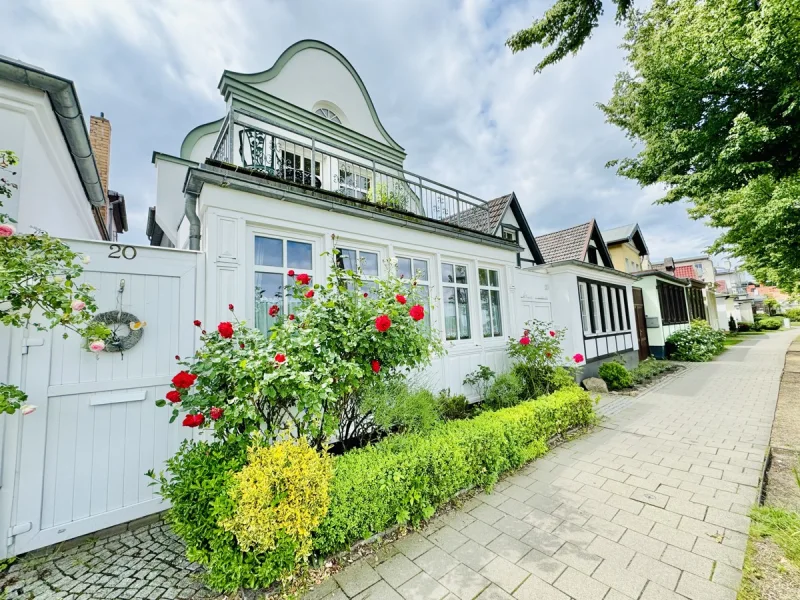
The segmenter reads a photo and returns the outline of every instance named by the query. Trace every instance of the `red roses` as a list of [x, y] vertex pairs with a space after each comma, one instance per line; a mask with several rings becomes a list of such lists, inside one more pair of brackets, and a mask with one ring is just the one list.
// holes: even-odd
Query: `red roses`
[[232, 337], [234, 332], [232, 324], [229, 322], [221, 322], [218, 326], [218, 331], [220, 335], [224, 338], [228, 339]]
[[181, 389], [187, 389], [193, 385], [197, 379], [197, 375], [192, 374], [185, 371], [181, 371], [172, 378], [172, 383], [176, 388]]
[[521, 345], [526, 346], [530, 344], [530, 339], [528, 336], [524, 336], [520, 338], [519, 342]]
[[297, 275], [296, 276], [296, 281], [303, 285], [308, 285], [310, 281], [310, 277], [308, 274], [302, 273]]
[[407, 300], [406, 300], [405, 296], [399, 294], [395, 296], [396, 301], [402, 305], [405, 305]]
[[378, 331], [382, 332], [386, 332], [391, 326], [391, 322], [390, 318], [386, 315], [379, 315], [375, 320], [375, 326]]
[[409, 311], [409, 314], [413, 320], [418, 321], [422, 320], [425, 316], [424, 309], [421, 305], [413, 305]]
[[201, 326], [201, 321], [199, 320], [194, 320], [193, 322], [194, 326], [199, 327]]
[[289, 277], [293, 277], [295, 276], [295, 272], [293, 269], [289, 269], [287, 273], [287, 274]]
[[230, 311], [234, 311], [234, 305], [229, 303], [228, 308]]
[[191, 427], [198, 427], [204, 423], [205, 419], [203, 414], [198, 413], [194, 415], [190, 414], [186, 415], [182, 423], [184, 426]]
[[555, 331], [551, 330], [550, 329], [549, 334], [551, 337], [555, 337], [556, 334]]
[[577, 353], [573, 356], [573, 360], [577, 363], [583, 362], [584, 361], [584, 357], [582, 354], [578, 353]]
[[309, 290], [305, 293], [305, 297], [310, 299], [314, 297], [314, 290]]
[[377, 373], [380, 371], [381, 367], [381, 363], [377, 360], [372, 360], [371, 363], [372, 372]]
[[278, 305], [273, 305], [269, 308], [268, 313], [270, 317], [276, 317], [280, 310]]
[[276, 363], [281, 364], [285, 362], [286, 358], [285, 354], [281, 353], [277, 353], [274, 359]]
[[289, 320], [295, 320], [295, 315], [293, 314], [289, 314], [289, 317], [288, 315]]
[[216, 420], [220, 419], [223, 415], [224, 409], [216, 407], [212, 407], [210, 410], [210, 415], [212, 420]]
[[166, 395], [166, 399], [172, 403], [176, 403], [181, 401], [181, 399], [180, 392], [176, 390], [170, 390]]

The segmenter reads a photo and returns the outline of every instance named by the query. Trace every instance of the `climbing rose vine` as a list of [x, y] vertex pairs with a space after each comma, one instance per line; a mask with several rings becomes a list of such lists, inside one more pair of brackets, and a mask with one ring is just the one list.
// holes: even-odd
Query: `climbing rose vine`
[[346, 270], [338, 266], [335, 252], [325, 254], [331, 262], [331, 271], [326, 283], [312, 282], [307, 273], [292, 273], [293, 283], [287, 293], [292, 299], [292, 313], [286, 318], [279, 317], [267, 335], [238, 319], [230, 306], [230, 319], [222, 322], [212, 331], [201, 333], [202, 345], [194, 357], [178, 362], [184, 369], [173, 378], [173, 389], [156, 404], [171, 406], [173, 421], [184, 412], [183, 424], [188, 427], [209, 427], [219, 438], [251, 434], [260, 429], [273, 436], [283, 429], [296, 438], [305, 438], [313, 447], [322, 447], [337, 428], [341, 438], [352, 434], [351, 420], [365, 416], [359, 414], [357, 404], [364, 391], [410, 369], [425, 366], [441, 348], [440, 340], [422, 320], [425, 312], [413, 281], [403, 280], [393, 275], [369, 281], [370, 293], [362, 292], [366, 285], [359, 270]]

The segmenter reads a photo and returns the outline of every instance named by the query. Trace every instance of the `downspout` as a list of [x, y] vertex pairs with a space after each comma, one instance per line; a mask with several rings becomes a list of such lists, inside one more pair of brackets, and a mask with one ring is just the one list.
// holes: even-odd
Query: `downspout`
[[189, 250], [200, 250], [201, 224], [200, 219], [197, 213], [197, 194], [192, 192], [185, 192], [185, 214], [190, 226], [189, 233]]

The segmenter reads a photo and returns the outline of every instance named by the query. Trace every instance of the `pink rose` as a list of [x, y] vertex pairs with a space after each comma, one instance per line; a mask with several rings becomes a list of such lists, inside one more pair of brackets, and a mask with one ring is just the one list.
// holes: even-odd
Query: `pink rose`
[[584, 357], [582, 354], [578, 353], [577, 353], [573, 356], [573, 360], [577, 363], [580, 363], [584, 361]]
[[2, 223], [0, 226], [0, 237], [8, 237], [13, 236], [16, 230], [14, 226], [9, 223]]
[[89, 349], [93, 352], [97, 353], [102, 352], [105, 348], [105, 343], [100, 340], [93, 340], [89, 345]]
[[21, 411], [22, 415], [28, 415], [36, 411], [37, 407], [38, 406], [32, 405], [24, 405], [21, 407]]
[[71, 303], [71, 307], [73, 311], [77, 311], [78, 312], [83, 311], [86, 307], [86, 303], [78, 299], [76, 299]]

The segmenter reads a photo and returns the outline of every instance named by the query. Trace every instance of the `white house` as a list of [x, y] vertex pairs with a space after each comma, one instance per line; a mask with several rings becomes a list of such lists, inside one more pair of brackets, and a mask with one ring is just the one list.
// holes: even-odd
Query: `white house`
[[218, 85], [226, 106], [220, 105], [221, 120], [195, 127], [185, 138], [178, 157], [156, 152], [153, 158], [157, 171], [157, 202], [147, 230], [153, 244], [203, 250], [207, 256], [204, 321], [215, 322], [226, 316], [229, 302], [244, 308], [246, 319], [266, 331], [272, 322], [265, 309], [276, 303], [287, 309], [287, 271], [302, 269], [319, 281], [326, 277], [330, 264], [319, 254], [331, 250], [333, 234], [347, 264], [360, 262], [367, 276], [381, 276], [390, 258], [396, 259], [400, 273], [422, 272], [421, 285], [429, 296], [430, 325], [442, 332], [448, 354], [431, 369], [431, 387], [461, 390], [464, 376], [481, 364], [504, 369], [506, 337], [519, 334], [525, 315], [551, 319], [546, 278], [529, 276], [518, 286], [515, 277], [519, 267], [543, 262], [514, 193], [487, 201], [404, 169], [405, 151], [384, 128], [361, 78], [343, 55], [324, 43], [307, 39], [289, 47], [269, 70], [251, 74], [224, 72]]
[[663, 271], [646, 271], [638, 273], [637, 285], [642, 291], [647, 330], [647, 336], [650, 353], [655, 357], [661, 359], [666, 358], [666, 340], [675, 332], [689, 327], [690, 319], [690, 305], [688, 300], [687, 289], [692, 288], [689, 280], [680, 278]]

